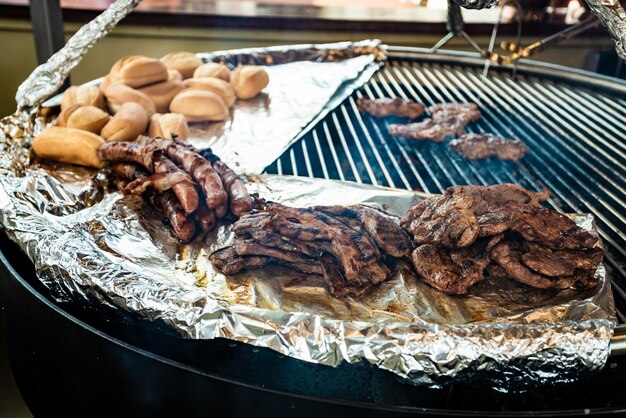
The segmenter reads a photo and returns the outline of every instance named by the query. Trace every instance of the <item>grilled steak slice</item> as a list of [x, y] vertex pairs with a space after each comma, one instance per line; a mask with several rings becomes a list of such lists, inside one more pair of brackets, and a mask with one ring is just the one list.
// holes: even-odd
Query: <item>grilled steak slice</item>
[[362, 232], [354, 231], [341, 223], [320, 212], [305, 209], [293, 208], [273, 203], [268, 205], [268, 211], [272, 216], [271, 223], [275, 230], [285, 237], [293, 240], [314, 241], [329, 241], [330, 245], [321, 243], [320, 247], [334, 256], [339, 262], [347, 280], [360, 280], [359, 270], [366, 265], [370, 264], [380, 257], [379, 251]]
[[401, 220], [401, 226], [410, 233], [418, 244], [431, 244], [443, 246], [449, 248], [458, 248], [468, 246], [475, 242], [478, 237], [479, 231], [478, 221], [472, 210], [473, 201], [471, 197], [450, 198], [447, 194], [426, 199], [413, 206]]
[[411, 119], [417, 118], [424, 113], [424, 105], [411, 100], [400, 98], [385, 98], [371, 99], [362, 97], [357, 100], [357, 107], [360, 112], [364, 112], [376, 117], [383, 117], [392, 116], [405, 117]]
[[579, 284], [587, 288], [596, 286], [597, 282], [592, 275], [581, 275], [577, 274], [568, 276], [561, 276], [549, 278], [533, 271], [526, 266], [522, 261], [523, 252], [522, 245], [519, 241], [513, 241], [507, 239], [494, 247], [490, 253], [490, 257], [505, 271], [508, 277], [533, 287], [544, 288], [566, 289], [576, 284]]
[[465, 133], [464, 125], [460, 125], [457, 123], [448, 123], [444, 122], [440, 123], [435, 122], [433, 119], [427, 118], [420, 122], [404, 124], [388, 124], [388, 133], [394, 137], [401, 137], [414, 140], [430, 140], [436, 142], [442, 142], [449, 136], [455, 136]]
[[368, 282], [358, 283], [350, 282], [345, 279], [339, 269], [337, 268], [332, 260], [325, 260], [321, 263], [323, 271], [323, 276], [331, 294], [336, 297], [341, 298], [349, 296], [358, 296], [364, 293], [372, 287], [372, 284]]
[[510, 139], [487, 133], [472, 133], [463, 135], [459, 138], [452, 140], [449, 145], [451, 149], [469, 159], [485, 159], [494, 156], [501, 160], [520, 160], [529, 150], [519, 139]]
[[482, 114], [475, 103], [441, 103], [443, 104], [438, 104], [428, 107], [428, 112], [432, 115], [432, 119], [437, 123], [456, 123], [465, 125], [468, 123], [479, 120]]
[[319, 206], [314, 209], [339, 218], [344, 223], [351, 228], [358, 231], [364, 231], [371, 236], [377, 246], [385, 253], [395, 257], [400, 257], [407, 256], [412, 248], [411, 242], [408, 236], [390, 216], [375, 209], [362, 205], [358, 205], [347, 207], [335, 205], [336, 206]]
[[304, 261], [306, 262], [307, 258], [299, 253], [288, 251], [273, 247], [267, 246], [253, 240], [236, 240], [234, 244], [235, 252], [240, 256], [263, 256], [270, 257], [290, 263], [295, 263]]
[[541, 192], [537, 193], [529, 191], [519, 185], [508, 183], [495, 185], [485, 186], [463, 185], [465, 186], [454, 186], [446, 189], [445, 194], [453, 198], [460, 197], [471, 197], [475, 200], [471, 208], [475, 214], [480, 215], [490, 210], [489, 205], [498, 204], [506, 204], [509, 202], [517, 202], [521, 204], [528, 204], [534, 206], [538, 206], [549, 197], [549, 192], [546, 188]]
[[437, 142], [442, 142], [449, 136], [458, 136], [464, 134], [466, 125], [471, 122], [478, 120], [481, 115], [476, 104], [470, 103], [466, 104], [452, 103], [432, 105], [428, 110], [433, 117], [427, 118], [420, 122], [407, 124], [392, 124], [388, 126], [388, 130], [389, 134], [395, 137], [403, 137], [416, 140], [431, 140]]
[[428, 244], [421, 245], [414, 250], [411, 257], [414, 266], [419, 276], [426, 282], [437, 289], [449, 294], [466, 294], [468, 289], [483, 278], [483, 272], [490, 261], [486, 250], [487, 240], [482, 240], [469, 247], [458, 249], [450, 249]]
[[208, 256], [213, 265], [219, 269], [223, 274], [235, 274], [248, 269], [253, 269], [262, 267], [270, 263], [271, 259], [268, 257], [257, 256], [243, 257], [238, 256], [233, 247], [226, 247], [215, 251]]
[[584, 250], [553, 250], [538, 244], [528, 242], [524, 242], [523, 246], [525, 251], [521, 258], [522, 262], [531, 269], [545, 276], [553, 277], [566, 276], [588, 273], [593, 274], [603, 258], [603, 251], [599, 248]]

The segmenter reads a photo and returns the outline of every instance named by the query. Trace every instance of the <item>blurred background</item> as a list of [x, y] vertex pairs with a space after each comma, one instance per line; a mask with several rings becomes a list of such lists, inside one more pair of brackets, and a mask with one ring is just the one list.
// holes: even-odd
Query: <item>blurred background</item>
[[[206, 51], [272, 45], [353, 40], [377, 38], [388, 44], [426, 47], [431, 48], [446, 32], [447, 0], [231, 0], [217, 1], [195, 0], [144, 0], [107, 38], [98, 43], [73, 72], [72, 83], [77, 84], [102, 76], [116, 59], [125, 54], [141, 54], [158, 57], [175, 50]], [[487, 47], [494, 23], [502, 16], [497, 41], [516, 38], [518, 17], [522, 23], [522, 44], [527, 45], [576, 24], [588, 16], [582, 0], [519, 0], [519, 7], [508, 0], [505, 6], [484, 10], [463, 10], [466, 31], [482, 49]], [[14, 94], [17, 88], [38, 63], [28, 0], [0, 0], [0, 55], [5, 60], [0, 68], [0, 115], [7, 115], [15, 110]], [[621, 72], [607, 33], [602, 28], [595, 28], [532, 57], [536, 59], [615, 75]], [[108, 6], [113, 0], [61, 0], [63, 33], [66, 38]], [[467, 50], [469, 45], [461, 38], [454, 38], [445, 48]], [[35, 14], [50, 13], [41, 7], [60, 0], [44, 1], [32, 1]]]

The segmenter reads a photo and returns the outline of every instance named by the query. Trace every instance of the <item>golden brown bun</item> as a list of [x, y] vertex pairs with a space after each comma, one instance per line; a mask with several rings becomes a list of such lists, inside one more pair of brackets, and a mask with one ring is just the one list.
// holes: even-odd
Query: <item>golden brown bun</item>
[[67, 163], [97, 168], [101, 168], [103, 165], [97, 154], [98, 149], [105, 141], [99, 136], [90, 132], [66, 127], [49, 127], [35, 137], [32, 144], [32, 148], [35, 154], [41, 158]]
[[204, 77], [200, 78], [191, 78], [184, 81], [183, 84], [187, 89], [194, 90], [203, 90], [210, 91], [219, 95], [224, 101], [228, 107], [232, 107], [234, 104], [237, 98], [234, 90], [229, 83], [221, 79], [215, 78]]
[[256, 66], [239, 66], [232, 74], [231, 83], [238, 97], [242, 99], [249, 99], [254, 97], [262, 91], [269, 83], [269, 77], [266, 71], [262, 67]]
[[103, 109], [105, 104], [103, 95], [96, 86], [88, 86], [83, 85], [79, 86], [70, 86], [63, 94], [61, 105], [61, 109], [63, 110], [75, 104], [86, 106], [94, 106]]
[[219, 121], [224, 120], [229, 116], [228, 108], [220, 96], [209, 91], [199, 90], [182, 90], [172, 101], [170, 105], [170, 112], [177, 113], [184, 115], [188, 122], [207, 121]]
[[171, 69], [168, 69], [168, 81], [173, 80], [180, 81], [182, 82], [183, 81], [183, 77], [181, 73], [179, 71]]
[[132, 141], [145, 132], [148, 125], [149, 117], [144, 108], [140, 104], [133, 102], [128, 102], [121, 105], [118, 111], [104, 127], [101, 132], [102, 137], [108, 141]]
[[106, 89], [111, 82], [109, 77], [108, 75], [103, 78], [98, 87], [100, 92], [104, 95]]
[[178, 70], [182, 75], [184, 79], [192, 77], [194, 72], [202, 63], [202, 62], [194, 53], [185, 51], [180, 51], [178, 52], [173, 52], [162, 57], [161, 61], [166, 65], [168, 69]]
[[141, 92], [147, 95], [154, 103], [156, 108], [156, 112], [161, 113], [167, 112], [171, 101], [184, 87], [182, 82], [177, 80], [169, 80], [153, 84], [137, 89]]
[[231, 73], [227, 66], [223, 64], [217, 63], [207, 63], [203, 64], [196, 69], [193, 74], [193, 78], [212, 77], [222, 79], [226, 81], [230, 80]]
[[112, 83], [107, 86], [105, 93], [108, 109], [110, 113], [114, 114], [117, 112], [121, 105], [127, 102], [134, 102], [142, 105], [148, 114], [149, 115], [156, 113], [156, 108], [155, 104], [149, 96], [142, 92], [120, 83]]
[[169, 139], [187, 140], [189, 133], [187, 121], [184, 115], [176, 113], [172, 113], [160, 114], [158, 113], [151, 116], [149, 124], [148, 133], [149, 137], [159, 137]]
[[99, 134], [103, 127], [106, 125], [110, 118], [109, 114], [105, 112], [101, 109], [94, 106], [83, 106], [76, 104], [63, 110], [59, 115], [57, 119], [58, 126], [79, 129]]
[[126, 56], [119, 59], [111, 68], [109, 75], [111, 82], [118, 82], [135, 88], [167, 80], [168, 76], [167, 67], [159, 60], [143, 56], [135, 55], [133, 56]]

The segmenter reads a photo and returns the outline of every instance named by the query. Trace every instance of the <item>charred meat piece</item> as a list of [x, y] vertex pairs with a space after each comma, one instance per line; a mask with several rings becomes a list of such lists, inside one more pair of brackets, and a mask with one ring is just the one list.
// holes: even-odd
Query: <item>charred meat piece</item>
[[432, 116], [433, 120], [438, 123], [456, 123], [465, 125], [471, 122], [479, 120], [482, 114], [475, 103], [441, 103], [443, 104], [438, 104], [428, 107], [428, 111]]
[[384, 250], [391, 242], [379, 246], [379, 242], [395, 240], [402, 248], [394, 250], [394, 254], [406, 253], [411, 244], [404, 233], [392, 219], [382, 212], [370, 208], [358, 206], [348, 208], [338, 207], [296, 208], [270, 202], [264, 204], [264, 210], [247, 213], [234, 224], [235, 239], [232, 248], [233, 262], [225, 263], [220, 254], [216, 255], [214, 264], [226, 274], [226, 266], [230, 266], [228, 271], [234, 271], [239, 264], [238, 258], [261, 257], [268, 262], [285, 266], [302, 272], [324, 276], [330, 291], [336, 297], [361, 294], [373, 286], [389, 278], [392, 274], [382, 259], [389, 255]]
[[[181, 241], [186, 242], [191, 241], [194, 237], [196, 233], [195, 226], [185, 212], [177, 198], [171, 190], [163, 192], [150, 191], [147, 196], [157, 208], [161, 209], [166, 216], [175, 234]], [[127, 181], [134, 181], [148, 177], [148, 173], [138, 166], [131, 163], [117, 163], [112, 165], [111, 170], [115, 175]]]
[[458, 249], [450, 249], [429, 244], [421, 245], [414, 250], [411, 257], [414, 266], [419, 276], [426, 282], [437, 289], [445, 293], [459, 295], [468, 293], [468, 289], [483, 278], [483, 271], [490, 262], [486, 249], [486, 241], [482, 240], [469, 247]]
[[478, 237], [479, 231], [478, 221], [472, 210], [473, 201], [472, 197], [465, 197], [451, 198], [445, 194], [441, 196], [432, 197], [420, 202], [409, 210], [401, 220], [401, 226], [410, 233], [418, 244], [431, 244], [443, 246], [449, 248], [459, 248], [468, 246], [475, 242]]
[[233, 247], [225, 247], [210, 254], [209, 258], [213, 265], [225, 274], [235, 274], [248, 269], [253, 269], [262, 267], [270, 263], [270, 258], [268, 257], [257, 256], [249, 257], [242, 257], [238, 256]]
[[450, 123], [445, 122], [437, 123], [433, 119], [427, 118], [420, 122], [404, 124], [392, 124], [388, 125], [388, 133], [394, 137], [401, 137], [414, 140], [430, 140], [436, 142], [443, 142], [447, 137], [459, 135], [465, 133], [465, 125], [456, 122]]
[[501, 160], [511, 160], [516, 161], [522, 158], [529, 150], [519, 139], [510, 139], [487, 133], [472, 133], [463, 135], [459, 138], [452, 140], [449, 145], [452, 150], [471, 160], [480, 159], [485, 159], [494, 156]]
[[362, 205], [349, 206], [351, 207], [337, 206], [326, 206], [314, 208], [327, 214], [332, 215], [337, 217], [349, 227], [356, 230], [362, 230], [368, 233], [382, 251], [394, 257], [400, 257], [407, 256], [412, 248], [412, 244], [409, 238], [396, 221], [387, 215], [375, 209]]
[[162, 155], [162, 149], [157, 145], [156, 141], [150, 142], [143, 140], [143, 142], [111, 142], [104, 144], [99, 148], [98, 153], [100, 158], [105, 161], [120, 162], [133, 162], [141, 165], [147, 170], [152, 173], [159, 174], [159, 181], [163, 184], [168, 183], [178, 198], [187, 215], [193, 212], [198, 208], [199, 197], [190, 175], [179, 168], [173, 163]]
[[372, 287], [372, 284], [367, 282], [356, 284], [347, 281], [343, 276], [338, 268], [334, 264], [332, 260], [327, 259], [322, 262], [323, 276], [331, 294], [336, 297], [341, 298], [349, 296], [359, 296], [364, 293]]
[[212, 163], [214, 169], [220, 176], [228, 194], [230, 210], [235, 216], [240, 217], [245, 213], [252, 211], [252, 200], [245, 186], [244, 182], [240, 179], [238, 175], [219, 159], [216, 155], [212, 153], [211, 149], [207, 149], [200, 152], [200, 154]]
[[584, 250], [553, 250], [544, 246], [528, 242], [523, 242], [524, 252], [521, 258], [522, 262], [531, 269], [545, 276], [551, 277], [570, 276], [579, 273], [581, 274], [585, 272], [591, 273], [595, 272], [603, 257], [603, 251], [599, 248], [595, 248]]
[[368, 113], [373, 116], [378, 117], [386, 117], [390, 116], [405, 117], [410, 119], [414, 119], [420, 116], [424, 113], [424, 105], [411, 100], [400, 98], [385, 98], [371, 99], [364, 97], [362, 97], [357, 100], [357, 107], [360, 112]]
[[567, 276], [547, 277], [533, 271], [526, 266], [522, 261], [523, 252], [521, 243], [507, 239], [493, 248], [490, 254], [491, 259], [495, 261], [506, 273], [508, 277], [533, 287], [544, 288], [566, 289], [576, 284], [588, 288], [596, 286], [597, 282], [593, 275], [578, 275], [578, 274]]
[[478, 120], [482, 116], [476, 104], [472, 103], [463, 104], [457, 103], [447, 103], [430, 106], [428, 110], [433, 117], [427, 118], [420, 122], [408, 124], [393, 124], [388, 126], [388, 132], [395, 137], [403, 137], [416, 140], [431, 140], [437, 142], [442, 142], [449, 136], [458, 136], [464, 134], [466, 125], [471, 122]]
[[154, 144], [164, 150], [167, 157], [180, 164], [183, 169], [192, 175], [196, 182], [200, 185], [205, 196], [205, 200], [209, 208], [215, 209], [227, 203], [227, 195], [220, 177], [212, 166], [212, 164], [192, 149], [175, 141], [158, 138], [141, 137], [136, 141], [139, 143]]
[[480, 215], [489, 210], [489, 205], [496, 204], [505, 204], [509, 202], [516, 202], [522, 204], [527, 204], [533, 206], [541, 206], [540, 203], [548, 199], [550, 192], [546, 189], [538, 193], [532, 192], [518, 185], [509, 183], [495, 185], [485, 186], [464, 185], [462, 186], [454, 186], [446, 189], [445, 195], [455, 198], [458, 197], [472, 197], [474, 201], [472, 208], [475, 214]]

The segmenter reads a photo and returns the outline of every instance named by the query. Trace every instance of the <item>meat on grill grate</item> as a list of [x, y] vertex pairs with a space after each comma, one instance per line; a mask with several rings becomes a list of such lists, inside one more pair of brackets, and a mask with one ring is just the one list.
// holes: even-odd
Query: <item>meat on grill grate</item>
[[487, 133], [469, 133], [452, 140], [449, 145], [451, 149], [469, 159], [485, 159], [494, 156], [501, 160], [520, 160], [529, 150], [520, 140], [501, 137]]
[[[235, 240], [230, 250], [213, 253], [210, 257], [216, 267], [226, 274], [271, 263], [282, 265], [304, 272], [323, 276], [332, 294], [337, 297], [361, 294], [376, 284], [389, 278], [392, 274], [384, 261], [389, 257], [407, 256], [413, 246], [407, 235], [391, 217], [380, 211], [360, 205], [350, 207], [326, 206], [311, 208], [295, 208], [268, 202], [263, 211], [247, 213], [233, 225]], [[248, 267], [239, 261], [248, 257], [263, 257]], [[393, 246], [392, 252], [385, 251]]]
[[427, 118], [420, 122], [407, 124], [393, 124], [389, 125], [388, 130], [389, 134], [395, 137], [403, 137], [416, 140], [431, 140], [437, 142], [443, 142], [448, 136], [456, 136], [464, 134], [466, 125], [471, 122], [478, 120], [482, 115], [476, 104], [472, 103], [461, 104], [459, 103], [445, 103], [431, 106], [427, 109], [431, 114], [431, 118]]
[[371, 99], [364, 97], [362, 97], [357, 100], [357, 106], [360, 112], [368, 113], [373, 116], [378, 117], [385, 117], [392, 116], [403, 117], [411, 119], [419, 118], [424, 112], [424, 105], [411, 100], [400, 98], [385, 98]]
[[[412, 260], [418, 273], [428, 284], [447, 293], [458, 294], [466, 293], [468, 288], [482, 277], [483, 272], [490, 260], [500, 267], [489, 269], [491, 274], [503, 275], [535, 287], [563, 289], [578, 284], [587, 287], [595, 286], [594, 273], [603, 256], [603, 251], [597, 248], [598, 238], [579, 227], [569, 217], [541, 206], [540, 202], [547, 198], [547, 192], [533, 193], [513, 184], [503, 184], [492, 186], [458, 186], [447, 189], [443, 195], [431, 197], [415, 205], [401, 220], [401, 226], [412, 235], [418, 246], [412, 255]], [[478, 255], [481, 248], [488, 254], [487, 263], [481, 263], [485, 259]]]

